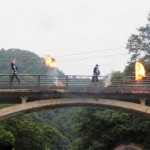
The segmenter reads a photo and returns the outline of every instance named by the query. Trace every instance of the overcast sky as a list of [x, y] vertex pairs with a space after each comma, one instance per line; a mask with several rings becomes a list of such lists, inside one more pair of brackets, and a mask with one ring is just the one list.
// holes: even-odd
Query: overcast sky
[[129, 59], [128, 51], [125, 49], [128, 38], [134, 33], [137, 33], [136, 28], [143, 26], [148, 22], [147, 17], [150, 10], [150, 0], [0, 0], [0, 48], [8, 49], [11, 48], [17, 48], [31, 51], [37, 54], [41, 57], [43, 57], [48, 54], [55, 58], [57, 67], [66, 74], [87, 75], [91, 75], [95, 64], [100, 64], [101, 75], [104, 76], [112, 71], [123, 71], [123, 70]]

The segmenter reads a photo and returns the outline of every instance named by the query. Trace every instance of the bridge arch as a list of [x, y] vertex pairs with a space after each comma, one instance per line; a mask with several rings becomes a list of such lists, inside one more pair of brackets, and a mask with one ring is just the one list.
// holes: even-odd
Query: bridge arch
[[26, 114], [33, 112], [49, 109], [51, 109], [63, 107], [72, 107], [76, 106], [81, 107], [85, 106], [96, 107], [103, 107], [108, 108], [113, 110], [117, 110], [128, 113], [143, 117], [148, 118], [150, 119], [150, 107], [139, 104], [128, 102], [121, 101], [108, 99], [99, 99], [89, 98], [91, 99], [83, 98], [63, 98], [59, 99], [50, 99], [37, 101], [20, 104], [1, 109], [0, 112], [0, 121], [3, 121], [8, 119]]

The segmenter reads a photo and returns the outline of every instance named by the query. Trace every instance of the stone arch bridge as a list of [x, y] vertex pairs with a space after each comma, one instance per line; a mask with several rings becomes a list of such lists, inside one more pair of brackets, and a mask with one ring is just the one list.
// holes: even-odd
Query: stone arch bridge
[[16, 81], [14, 81], [13, 85], [9, 86], [9, 77], [12, 75], [0, 75], [0, 104], [16, 104], [14, 105], [0, 109], [0, 121], [2, 121], [14, 117], [33, 112], [42, 110], [49, 109], [64, 107], [83, 106], [102, 107], [120, 111], [140, 116], [147, 118], [150, 118], [150, 89], [149, 78], [139, 81], [135, 81], [133, 77], [120, 77], [116, 79], [109, 80], [105, 77], [100, 77], [100, 82], [98, 85], [93, 83], [91, 86], [91, 76], [73, 76], [55, 77], [44, 75], [19, 75], [21, 82], [21, 86], [17, 85]]

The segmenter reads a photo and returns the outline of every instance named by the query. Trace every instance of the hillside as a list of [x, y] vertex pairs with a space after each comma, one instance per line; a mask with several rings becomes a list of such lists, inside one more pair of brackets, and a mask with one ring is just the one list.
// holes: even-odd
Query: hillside
[[[54, 70], [46, 67], [45, 63], [45, 59], [40, 57], [36, 54], [32, 52], [26, 50], [14, 49], [10, 49], [6, 50], [2, 49], [0, 51], [0, 74], [10, 74], [11, 72], [10, 64], [15, 58], [19, 69], [19, 73], [22, 74], [45, 74], [50, 73]], [[56, 68], [59, 75], [64, 75], [64, 73], [58, 69]]]

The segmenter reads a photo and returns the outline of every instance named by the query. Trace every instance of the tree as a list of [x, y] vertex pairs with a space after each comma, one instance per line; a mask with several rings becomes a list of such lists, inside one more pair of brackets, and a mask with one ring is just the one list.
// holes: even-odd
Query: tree
[[[75, 108], [58, 108], [60, 109], [48, 110], [43, 111], [39, 112], [36, 112], [26, 116], [28, 116], [28, 118], [27, 119], [38, 124], [40, 126], [42, 126], [46, 124], [51, 126], [55, 127], [56, 130], [57, 128], [57, 132], [59, 136], [58, 141], [53, 149], [59, 150], [64, 148], [64, 150], [72, 149], [71, 148], [71, 143], [73, 139], [73, 134], [72, 130], [73, 128], [73, 124], [71, 122], [71, 117], [73, 116]], [[59, 134], [58, 132], [59, 130]]]
[[44, 139], [46, 139], [46, 142], [45, 140], [47, 147], [51, 150], [66, 150], [70, 149], [70, 145], [68, 144], [69, 142], [67, 138], [62, 135], [59, 131], [48, 125], [46, 125], [43, 127], [44, 133]]
[[150, 13], [148, 16], [148, 24], [144, 27], [140, 27], [137, 29], [138, 33], [136, 36], [136, 34], [132, 34], [130, 38], [129, 37], [127, 45], [126, 47], [132, 55], [131, 57], [131, 61], [133, 62], [139, 59], [140, 61], [140, 59], [150, 62]]
[[[30, 150], [28, 149], [37, 150], [44, 150], [46, 147], [51, 148], [49, 147], [54, 147], [60, 137], [59, 136], [58, 131], [52, 127], [48, 125], [44, 127], [41, 127], [36, 124], [36, 123], [28, 121], [23, 117], [18, 117], [20, 118], [14, 118], [4, 122], [2, 125], [7, 129], [8, 134], [5, 133], [5, 136], [9, 135], [11, 137], [10, 135], [15, 138], [15, 143], [11, 141], [13, 140], [8, 140], [10, 141], [13, 143], [14, 143], [14, 148], [17, 150]], [[4, 138], [7, 139], [9, 138]]]
[[74, 141], [74, 150], [82, 149], [83, 150], [93, 150], [97, 149], [108, 150], [113, 150], [117, 145], [135, 143], [142, 146], [145, 150], [150, 148], [149, 137], [150, 139], [150, 121], [142, 118], [126, 114], [127, 113], [121, 113], [116, 111], [99, 109], [95, 108], [80, 108], [76, 113], [76, 114], [73, 118], [72, 122], [76, 125], [75, 127], [76, 137]]
[[11, 132], [6, 130], [4, 127], [5, 126], [0, 125], [0, 146], [2, 142], [3, 143], [11, 143], [13, 146], [15, 142], [15, 137], [14, 136]]

